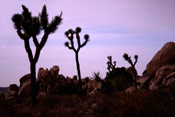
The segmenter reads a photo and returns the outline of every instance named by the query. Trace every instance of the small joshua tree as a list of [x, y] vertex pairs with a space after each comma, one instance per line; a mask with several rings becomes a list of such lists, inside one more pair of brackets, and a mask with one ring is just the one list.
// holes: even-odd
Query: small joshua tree
[[[81, 28], [79, 27], [78, 26], [75, 30], [75, 31], [71, 29], [69, 29], [69, 30], [65, 32], [66, 37], [68, 38], [69, 42], [65, 42], [65, 46], [69, 48], [69, 49], [74, 51], [75, 52], [75, 56], [76, 62], [77, 70], [79, 81], [79, 92], [81, 95], [82, 91], [82, 87], [81, 76], [80, 67], [79, 58], [78, 54], [81, 48], [85, 46], [89, 40], [89, 36], [90, 35], [86, 34], [84, 36], [85, 41], [82, 43], [81, 42], [79, 33], [81, 32]], [[74, 43], [74, 42], [73, 38], [74, 40], [74, 35], [76, 36], [77, 42], [78, 47], [76, 49]]]
[[112, 60], [112, 56], [108, 56], [107, 59], [108, 57], [108, 62], [107, 63], [108, 67], [107, 68], [110, 74], [115, 68], [116, 66], [116, 61], [113, 62]]
[[[26, 52], [27, 52], [30, 63], [31, 79], [31, 86], [32, 90], [31, 94], [33, 103], [34, 103], [38, 102], [36, 100], [37, 91], [36, 86], [36, 64], [39, 58], [40, 52], [44, 46], [47, 41], [49, 34], [53, 33], [56, 31], [58, 24], [59, 26], [62, 20], [61, 15], [62, 17], [62, 12], [60, 16], [55, 16], [51, 22], [52, 23], [48, 23], [48, 16], [46, 7], [44, 4], [42, 11], [39, 15], [40, 16], [33, 17], [31, 13], [32, 12], [29, 12], [28, 8], [23, 5], [22, 4], [23, 12], [20, 14], [15, 14], [12, 16], [12, 20], [14, 24], [14, 27], [17, 31], [18, 36], [24, 41], [24, 44]], [[32, 54], [32, 52], [29, 41], [32, 37], [34, 44], [36, 48], [36, 50], [34, 54]], [[40, 42], [38, 41], [37, 36], [41, 32], [39, 31], [44, 30], [44, 34]]]
[[128, 60], [129, 65], [130, 64], [134, 71], [135, 72], [133, 78], [134, 76], [135, 88], [136, 89], [137, 89], [137, 85], [136, 81], [137, 75], [137, 69], [136, 71], [135, 66], [138, 60], [138, 55], [136, 55], [134, 56], [135, 60], [135, 62], [133, 63], [130, 56], [129, 57], [127, 53], [124, 53], [123, 57], [127, 62]]

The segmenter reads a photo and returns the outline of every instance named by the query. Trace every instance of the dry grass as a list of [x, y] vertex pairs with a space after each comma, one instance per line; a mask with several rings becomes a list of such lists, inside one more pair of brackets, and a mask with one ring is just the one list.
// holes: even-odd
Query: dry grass
[[38, 105], [33, 106], [31, 103], [31, 99], [30, 98], [26, 98], [22, 99], [18, 97], [10, 100], [6, 100], [2, 98], [0, 100], [0, 117], [41, 117], [77, 117], [82, 116], [87, 117], [91, 116], [100, 117], [126, 117], [130, 116], [133, 117], [151, 117], [162, 116], [171, 117], [175, 116], [175, 101], [173, 100], [172, 99], [168, 90], [149, 91], [147, 90], [138, 90], [130, 94], [122, 93], [115, 93], [112, 95], [107, 95], [102, 93], [98, 93], [97, 95], [92, 96], [80, 97], [77, 95], [63, 95], [42, 97], [38, 98]]

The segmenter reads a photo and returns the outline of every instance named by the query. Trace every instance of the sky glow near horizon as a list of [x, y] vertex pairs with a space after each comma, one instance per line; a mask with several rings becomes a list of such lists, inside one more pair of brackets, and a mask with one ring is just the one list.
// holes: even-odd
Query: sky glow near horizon
[[104, 78], [107, 71], [107, 56], [111, 55], [117, 62], [118, 67], [124, 66], [125, 67], [131, 66], [124, 60], [122, 56], [124, 52], [128, 53], [132, 58], [135, 54], [139, 55], [138, 63], [135, 65], [140, 76], [145, 69], [147, 64], [153, 56], [166, 42], [175, 41], [175, 0], [12, 0], [0, 0], [0, 15], [1, 13], [0, 24], [1, 29], [0, 38], [0, 87], [7, 86], [15, 83], [19, 85], [19, 78], [30, 72], [29, 62], [27, 54], [24, 47], [23, 41], [18, 36], [11, 20], [12, 15], [16, 13], [21, 13], [22, 11], [21, 5], [24, 4], [34, 16], [38, 15], [45, 3], [46, 5], [50, 20], [55, 16], [60, 14], [61, 10], [63, 13], [62, 17], [63, 19], [62, 24], [60, 25], [55, 33], [51, 34], [45, 46], [42, 50], [37, 65], [37, 69], [41, 67], [50, 69], [54, 65], [58, 65], [60, 68], [60, 74], [71, 77], [77, 74], [74, 53], [64, 46], [64, 42], [68, 40], [64, 35], [65, 31], [71, 28], [75, 29], [78, 26], [82, 27], [81, 37], [83, 37], [86, 33], [90, 35], [90, 40], [85, 47], [81, 49], [79, 54], [80, 58], [81, 72], [83, 77], [92, 76], [92, 72], [100, 72]]

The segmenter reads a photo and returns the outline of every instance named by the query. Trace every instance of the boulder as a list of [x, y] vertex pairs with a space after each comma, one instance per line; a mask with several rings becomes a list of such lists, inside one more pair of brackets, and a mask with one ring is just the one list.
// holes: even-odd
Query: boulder
[[136, 90], [135, 87], [136, 86], [130, 86], [132, 87], [128, 87], [125, 91], [125, 93], [131, 93]]
[[18, 92], [19, 91], [19, 87], [15, 84], [10, 84], [8, 91], [14, 91]]
[[44, 72], [45, 72], [44, 68], [41, 67], [40, 69], [39, 67], [37, 80], [41, 80], [44, 76]]
[[142, 76], [137, 79], [137, 82], [138, 86], [137, 84], [139, 90], [140, 87], [141, 88], [148, 88], [149, 84], [152, 79], [149, 75], [146, 74]]
[[50, 69], [51, 76], [54, 76], [52, 77], [57, 76], [58, 76], [59, 70], [59, 66], [55, 65]]
[[23, 83], [27, 82], [31, 80], [31, 74], [29, 74], [31, 73], [27, 74], [20, 78], [20, 87], [22, 87]]
[[10, 84], [9, 89], [8, 87], [8, 91], [6, 95], [6, 99], [11, 99], [17, 96], [19, 89], [17, 85], [15, 84]]
[[39, 94], [38, 92], [37, 99], [44, 98], [46, 97], [46, 93], [44, 92], [40, 92]]
[[17, 96], [18, 92], [14, 91], [9, 91], [6, 95], [6, 99], [11, 99]]
[[168, 64], [175, 64], [175, 51], [174, 53], [175, 49], [175, 43], [173, 42], [169, 42], [165, 44], [154, 56], [151, 61], [147, 64], [146, 69], [147, 73], [151, 76], [154, 76], [157, 70], [161, 67]]
[[156, 72], [155, 78], [152, 79], [150, 83], [149, 89], [157, 89], [159, 88], [168, 86], [173, 84], [174, 82], [175, 84], [175, 65], [165, 65], [167, 66], [163, 66], [159, 68]]
[[22, 96], [27, 97], [31, 95], [31, 81], [30, 81], [23, 83], [23, 84], [18, 93], [19, 96]]
[[40, 81], [42, 79], [44, 79], [52, 77], [58, 77], [59, 73], [59, 66], [55, 65], [49, 70], [47, 68], [45, 69], [41, 67], [40, 69], [39, 67], [38, 74], [37, 80]]
[[50, 72], [46, 67], [45, 71], [44, 68], [40, 67], [42, 68], [39, 68], [38, 73], [37, 81], [42, 81], [40, 80], [45, 79], [49, 77], [50, 76]]

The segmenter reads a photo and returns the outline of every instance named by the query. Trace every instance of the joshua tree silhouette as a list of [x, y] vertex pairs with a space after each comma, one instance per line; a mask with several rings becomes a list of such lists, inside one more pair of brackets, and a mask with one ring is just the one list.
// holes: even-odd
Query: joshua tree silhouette
[[[89, 36], [90, 35], [86, 34], [84, 36], [85, 41], [82, 43], [81, 44], [80, 37], [79, 33], [81, 32], [81, 28], [79, 27], [78, 26], [75, 30], [75, 31], [71, 29], [70, 29], [67, 31], [65, 33], [66, 36], [70, 42], [70, 45], [69, 42], [65, 42], [65, 46], [69, 48], [69, 49], [74, 51], [75, 52], [75, 56], [77, 68], [77, 70], [79, 81], [79, 94], [82, 94], [82, 87], [81, 76], [80, 67], [79, 58], [78, 54], [81, 48], [85, 46], [89, 40]], [[75, 49], [73, 38], [74, 38], [74, 34], [76, 35], [77, 43], [78, 47], [76, 48]]]
[[116, 61], [113, 62], [112, 60], [112, 56], [108, 56], [107, 59], [108, 57], [108, 62], [107, 63], [108, 67], [107, 68], [110, 74], [116, 67]]
[[[56, 30], [58, 25], [60, 25], [62, 20], [61, 15], [62, 17], [62, 13], [61, 12], [60, 16], [56, 16], [52, 19], [51, 23], [48, 23], [48, 18], [47, 9], [45, 5], [44, 5], [41, 13], [37, 16], [33, 17], [31, 13], [26, 6], [22, 5], [23, 11], [21, 14], [15, 14], [12, 16], [12, 20], [14, 24], [14, 27], [17, 31], [18, 36], [24, 41], [24, 44], [26, 52], [27, 52], [30, 63], [31, 79], [31, 86], [32, 90], [31, 94], [33, 103], [37, 103], [36, 97], [37, 93], [36, 84], [36, 64], [39, 58], [40, 52], [44, 46], [47, 41], [49, 34], [54, 33]], [[31, 37], [32, 38], [35, 46], [36, 48], [34, 55], [33, 56], [29, 41]], [[44, 34], [40, 42], [38, 41], [37, 36], [39, 33], [40, 35], [41, 30], [44, 30]]]
[[133, 75], [135, 84], [135, 89], [137, 89], [137, 85], [136, 81], [137, 75], [137, 69], [136, 71], [135, 66], [138, 60], [138, 55], [136, 55], [134, 56], [135, 60], [134, 64], [131, 59], [131, 57], [129, 57], [127, 53], [124, 53], [123, 57], [127, 62], [128, 60], [128, 62], [134, 70], [135, 72], [134, 77]]

